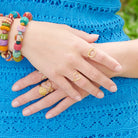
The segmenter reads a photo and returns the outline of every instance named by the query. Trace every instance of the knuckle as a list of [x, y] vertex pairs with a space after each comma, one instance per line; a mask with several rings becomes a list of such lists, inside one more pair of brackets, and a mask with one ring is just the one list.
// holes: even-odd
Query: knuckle
[[74, 40], [73, 42], [72, 40], [72, 45], [73, 49], [80, 49], [80, 43], [78, 41]]
[[72, 63], [76, 63], [77, 56], [76, 55], [72, 53], [68, 53], [68, 55], [67, 53], [65, 57], [67, 61], [67, 63], [72, 64]]
[[94, 72], [88, 74], [91, 74], [92, 79], [94, 79], [94, 80], [98, 78], [99, 78], [99, 77], [98, 73]]

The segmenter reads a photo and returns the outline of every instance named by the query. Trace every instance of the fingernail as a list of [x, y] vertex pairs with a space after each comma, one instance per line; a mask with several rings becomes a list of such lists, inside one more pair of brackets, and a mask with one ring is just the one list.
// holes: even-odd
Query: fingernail
[[80, 96], [76, 96], [75, 98], [77, 101], [81, 101], [82, 100]]
[[48, 119], [52, 118], [52, 114], [47, 114], [46, 117]]
[[115, 67], [115, 71], [121, 71], [122, 70], [122, 66], [119, 65]]
[[31, 113], [32, 112], [28, 109], [26, 109], [23, 111], [23, 115], [26, 116], [30, 115]]
[[13, 103], [12, 101], [12, 106], [15, 107], [19, 106], [19, 102], [18, 101], [14, 101]]
[[99, 38], [98, 37], [100, 36], [97, 34], [89, 34], [93, 37]]
[[117, 87], [115, 86], [111, 86], [110, 91], [112, 92], [116, 92], [117, 91]]
[[19, 86], [17, 85], [13, 85], [12, 89], [13, 91], [17, 91], [19, 88]]
[[104, 96], [105, 95], [101, 92], [100, 91], [97, 95], [98, 98], [103, 98]]

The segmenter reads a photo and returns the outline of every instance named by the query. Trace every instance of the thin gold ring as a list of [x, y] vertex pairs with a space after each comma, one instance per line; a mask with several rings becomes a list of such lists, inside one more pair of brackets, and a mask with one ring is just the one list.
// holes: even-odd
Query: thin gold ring
[[[95, 48], [91, 48], [88, 52], [88, 57], [92, 58], [95, 57], [96, 53]], [[93, 53], [93, 54], [92, 55], [92, 53]]]
[[74, 82], [80, 80], [81, 78], [81, 74], [80, 73], [76, 71], [76, 72], [73, 73], [73, 80]]

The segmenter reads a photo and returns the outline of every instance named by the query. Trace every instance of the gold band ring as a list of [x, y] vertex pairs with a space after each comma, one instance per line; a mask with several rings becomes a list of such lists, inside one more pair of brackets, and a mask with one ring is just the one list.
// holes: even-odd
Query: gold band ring
[[96, 53], [95, 48], [91, 48], [88, 52], [88, 57], [92, 58], [95, 57]]
[[76, 72], [73, 73], [73, 80], [74, 82], [80, 80], [81, 78], [81, 74], [80, 73], [76, 71]]

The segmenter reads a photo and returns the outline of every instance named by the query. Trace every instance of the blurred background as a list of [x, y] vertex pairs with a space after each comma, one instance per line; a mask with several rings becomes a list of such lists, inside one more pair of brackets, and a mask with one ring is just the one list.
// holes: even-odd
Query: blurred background
[[124, 29], [125, 33], [132, 39], [134, 39], [138, 38], [138, 0], [121, 0], [122, 6], [121, 10], [117, 13], [119, 15], [125, 20], [125, 24]]

